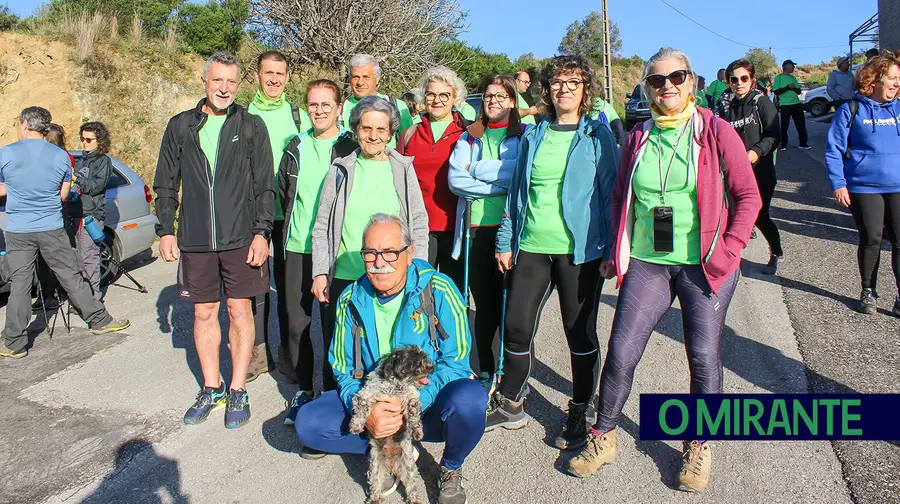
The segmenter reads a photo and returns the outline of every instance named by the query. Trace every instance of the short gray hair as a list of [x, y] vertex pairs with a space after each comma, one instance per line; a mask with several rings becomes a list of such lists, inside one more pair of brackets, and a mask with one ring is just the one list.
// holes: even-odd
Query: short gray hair
[[387, 114], [389, 118], [389, 130], [392, 137], [398, 132], [400, 125], [400, 119], [399, 112], [396, 106], [393, 102], [377, 96], [367, 96], [358, 102], [351, 112], [349, 123], [351, 131], [356, 132], [362, 116], [366, 113], [375, 111]]
[[205, 81], [209, 69], [213, 63], [218, 63], [230, 66], [237, 66], [239, 76], [241, 72], [241, 67], [240, 60], [234, 55], [223, 51], [219, 51], [211, 55], [207, 60], [205, 64], [202, 76]]
[[648, 60], [643, 71], [640, 84], [643, 95], [649, 99], [650, 95], [650, 87], [646, 81], [650, 71], [651, 66], [655, 63], [674, 58], [679, 60], [685, 65], [685, 69], [689, 72], [693, 82], [693, 86], [692, 93], [696, 92], [697, 78], [689, 58], [684, 52], [670, 47], [663, 47]]
[[426, 71], [421, 81], [421, 88], [424, 90], [430, 82], [440, 82], [451, 87], [455, 90], [456, 97], [453, 105], [458, 108], [465, 102], [467, 91], [464, 82], [460, 79], [455, 71], [445, 66], [435, 66]]
[[41, 107], [33, 106], [24, 109], [20, 114], [19, 119], [20, 123], [25, 122], [28, 130], [36, 132], [45, 135], [48, 133], [52, 119], [51, 113], [48, 110]]
[[348, 76], [353, 68], [369, 66], [373, 66], [374, 75], [377, 77], [381, 77], [382, 71], [377, 59], [369, 54], [356, 54], [351, 57], [348, 64]]
[[371, 227], [376, 225], [391, 224], [395, 224], [400, 228], [401, 240], [401, 246], [406, 247], [411, 246], [413, 242], [409, 228], [406, 221], [394, 215], [390, 215], [382, 213], [376, 213], [370, 217], [370, 219], [363, 232], [362, 244], [361, 248], [365, 248], [365, 239]]

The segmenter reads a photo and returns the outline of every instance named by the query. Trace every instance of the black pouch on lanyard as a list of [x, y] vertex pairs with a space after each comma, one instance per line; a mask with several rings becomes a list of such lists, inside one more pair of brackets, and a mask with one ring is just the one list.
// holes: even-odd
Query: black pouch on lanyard
[[653, 208], [653, 235], [654, 251], [658, 253], [669, 253], [674, 252], [674, 230], [673, 207], [669, 206], [657, 206]]

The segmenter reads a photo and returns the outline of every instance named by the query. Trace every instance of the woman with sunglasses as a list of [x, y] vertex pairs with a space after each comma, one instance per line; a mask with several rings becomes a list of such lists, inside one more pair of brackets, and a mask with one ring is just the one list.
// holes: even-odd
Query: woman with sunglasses
[[[310, 330], [313, 308], [312, 277], [312, 230], [325, 177], [333, 160], [351, 154], [358, 146], [351, 133], [338, 125], [341, 114], [342, 95], [339, 86], [331, 80], [322, 79], [309, 82], [306, 87], [306, 107], [313, 128], [298, 133], [286, 146], [279, 166], [278, 189], [279, 198], [285, 218], [283, 231], [285, 256], [285, 294], [287, 306], [288, 341], [286, 347], [300, 388], [291, 402], [284, 419], [284, 425], [293, 425], [299, 409], [314, 397], [313, 386], [315, 371], [313, 346]], [[323, 390], [327, 391], [336, 387], [330, 368], [323, 371]], [[327, 363], [327, 355], [322, 361]]]
[[481, 82], [483, 105], [479, 120], [469, 126], [457, 142], [450, 161], [449, 187], [458, 197], [453, 256], [460, 257], [463, 231], [463, 215], [467, 200], [471, 201], [471, 228], [469, 248], [464, 259], [469, 269], [470, 287], [477, 310], [474, 327], [474, 339], [482, 382], [489, 391], [495, 384], [497, 361], [493, 348], [498, 337], [502, 316], [503, 274], [499, 271], [494, 255], [496, 237], [503, 215], [511, 175], [515, 167], [521, 136], [534, 126], [521, 124], [516, 101], [516, 89], [513, 79], [507, 75], [493, 75]]
[[421, 123], [407, 129], [401, 136], [397, 149], [401, 154], [414, 158], [414, 167], [428, 215], [429, 231], [428, 261], [438, 270], [451, 278], [459, 290], [463, 290], [464, 267], [462, 262], [453, 257], [454, 227], [457, 217], [457, 196], [451, 192], [448, 182], [450, 157], [457, 142], [469, 123], [455, 107], [460, 107], [465, 101], [466, 92], [464, 84], [454, 71], [444, 66], [437, 66], [426, 71], [420, 84], [424, 92], [425, 111], [421, 118]]
[[80, 198], [74, 203], [77, 220], [75, 239], [76, 250], [83, 256], [83, 275], [91, 286], [95, 300], [102, 301], [102, 295], [100, 287], [100, 249], [84, 228], [83, 219], [91, 215], [102, 230], [104, 227], [106, 199], [106, 187], [112, 174], [112, 162], [108, 154], [111, 144], [109, 132], [102, 122], [88, 122], [81, 125], [80, 138], [84, 149], [81, 157], [76, 160], [75, 175], [72, 180], [81, 194]]
[[618, 153], [614, 137], [607, 126], [589, 118], [597, 91], [597, 83], [586, 59], [580, 56], [560, 56], [550, 60], [541, 73], [542, 103], [550, 115], [522, 138], [503, 217], [496, 241], [496, 258], [501, 271], [511, 273], [503, 355], [503, 376], [489, 406], [486, 430], [497, 428], [518, 429], [528, 424], [523, 407], [528, 390], [527, 382], [533, 366], [533, 344], [542, 309], [554, 287], [558, 292], [564, 330], [570, 352], [573, 392], [568, 408], [568, 417], [554, 443], [559, 449], [577, 449], [586, 443], [589, 418], [593, 416], [600, 362], [596, 329], [599, 298], [602, 285], [601, 267], [609, 255], [612, 242], [609, 209]]
[[[739, 136], [728, 123], [694, 104], [695, 77], [689, 58], [681, 51], [664, 47], [650, 58], [643, 72], [642, 91], [651, 101], [652, 119], [638, 125], [631, 131], [622, 152], [612, 200], [612, 222], [615, 244], [605, 275], [617, 275], [620, 290], [601, 381], [598, 414], [586, 447], [568, 463], [568, 473], [585, 478], [616, 458], [616, 426], [632, 386], [634, 373], [654, 328], [677, 296], [681, 305], [685, 341], [691, 374], [690, 393], [722, 393], [723, 369], [720, 353], [721, 339], [727, 309], [738, 281], [741, 250], [745, 247], [761, 204], [749, 160]], [[702, 491], [707, 486], [711, 464], [710, 446], [702, 440], [684, 441], [682, 467], [677, 478], [679, 490]], [[727, 193], [735, 201], [730, 212], [725, 205]]]
[[740, 59], [729, 64], [726, 70], [726, 76], [732, 93], [724, 95], [719, 115], [731, 124], [739, 134], [747, 151], [747, 156], [753, 168], [763, 205], [755, 224], [767, 241], [770, 248], [770, 260], [763, 270], [765, 274], [776, 275], [784, 263], [784, 255], [779, 230], [768, 213], [777, 182], [774, 157], [780, 137], [780, 129], [777, 110], [768, 98], [759, 91], [756, 84], [755, 69], [753, 63], [746, 59]]

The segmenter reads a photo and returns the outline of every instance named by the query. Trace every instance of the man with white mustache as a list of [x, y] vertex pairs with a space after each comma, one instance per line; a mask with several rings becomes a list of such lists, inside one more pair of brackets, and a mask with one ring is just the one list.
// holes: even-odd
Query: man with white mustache
[[[170, 120], [163, 136], [154, 183], [160, 256], [167, 262], [181, 259], [178, 274], [178, 288], [181, 299], [194, 303], [194, 340], [202, 371], [202, 387], [194, 403], [183, 416], [188, 425], [204, 422], [212, 411], [225, 407], [225, 428], [238, 428], [250, 419], [249, 399], [246, 389], [246, 378], [255, 336], [252, 299], [269, 291], [268, 246], [273, 224], [274, 186], [272, 151], [266, 127], [262, 119], [248, 113], [234, 101], [240, 78], [239, 60], [233, 55], [220, 52], [212, 55], [206, 63], [201, 79], [207, 95], [192, 109], [182, 112]], [[219, 353], [222, 337], [219, 320], [220, 286], [224, 286], [229, 318], [229, 339], [233, 373], [229, 389], [222, 381], [219, 368]], [[178, 226], [176, 231], [176, 209], [178, 213]]]

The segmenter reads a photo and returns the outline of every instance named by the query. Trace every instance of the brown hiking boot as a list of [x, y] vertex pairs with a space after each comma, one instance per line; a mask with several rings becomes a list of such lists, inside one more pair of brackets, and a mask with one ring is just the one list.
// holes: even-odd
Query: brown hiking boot
[[582, 478], [588, 477], [594, 474], [599, 468], [605, 464], [610, 464], [615, 461], [616, 453], [616, 431], [612, 430], [606, 433], [599, 434], [595, 431], [591, 430], [586, 444], [577, 455], [568, 462], [567, 467], [567, 472], [572, 475]]
[[685, 441], [683, 445], [683, 459], [682, 468], [678, 476], [678, 489], [687, 492], [701, 492], [705, 490], [708, 485], [712, 462], [711, 449], [708, 442], [701, 444], [696, 441]]
[[265, 344], [261, 344], [253, 347], [250, 361], [247, 373], [246, 382], [251, 382], [260, 376], [260, 375], [269, 371], [268, 361], [265, 348]]

